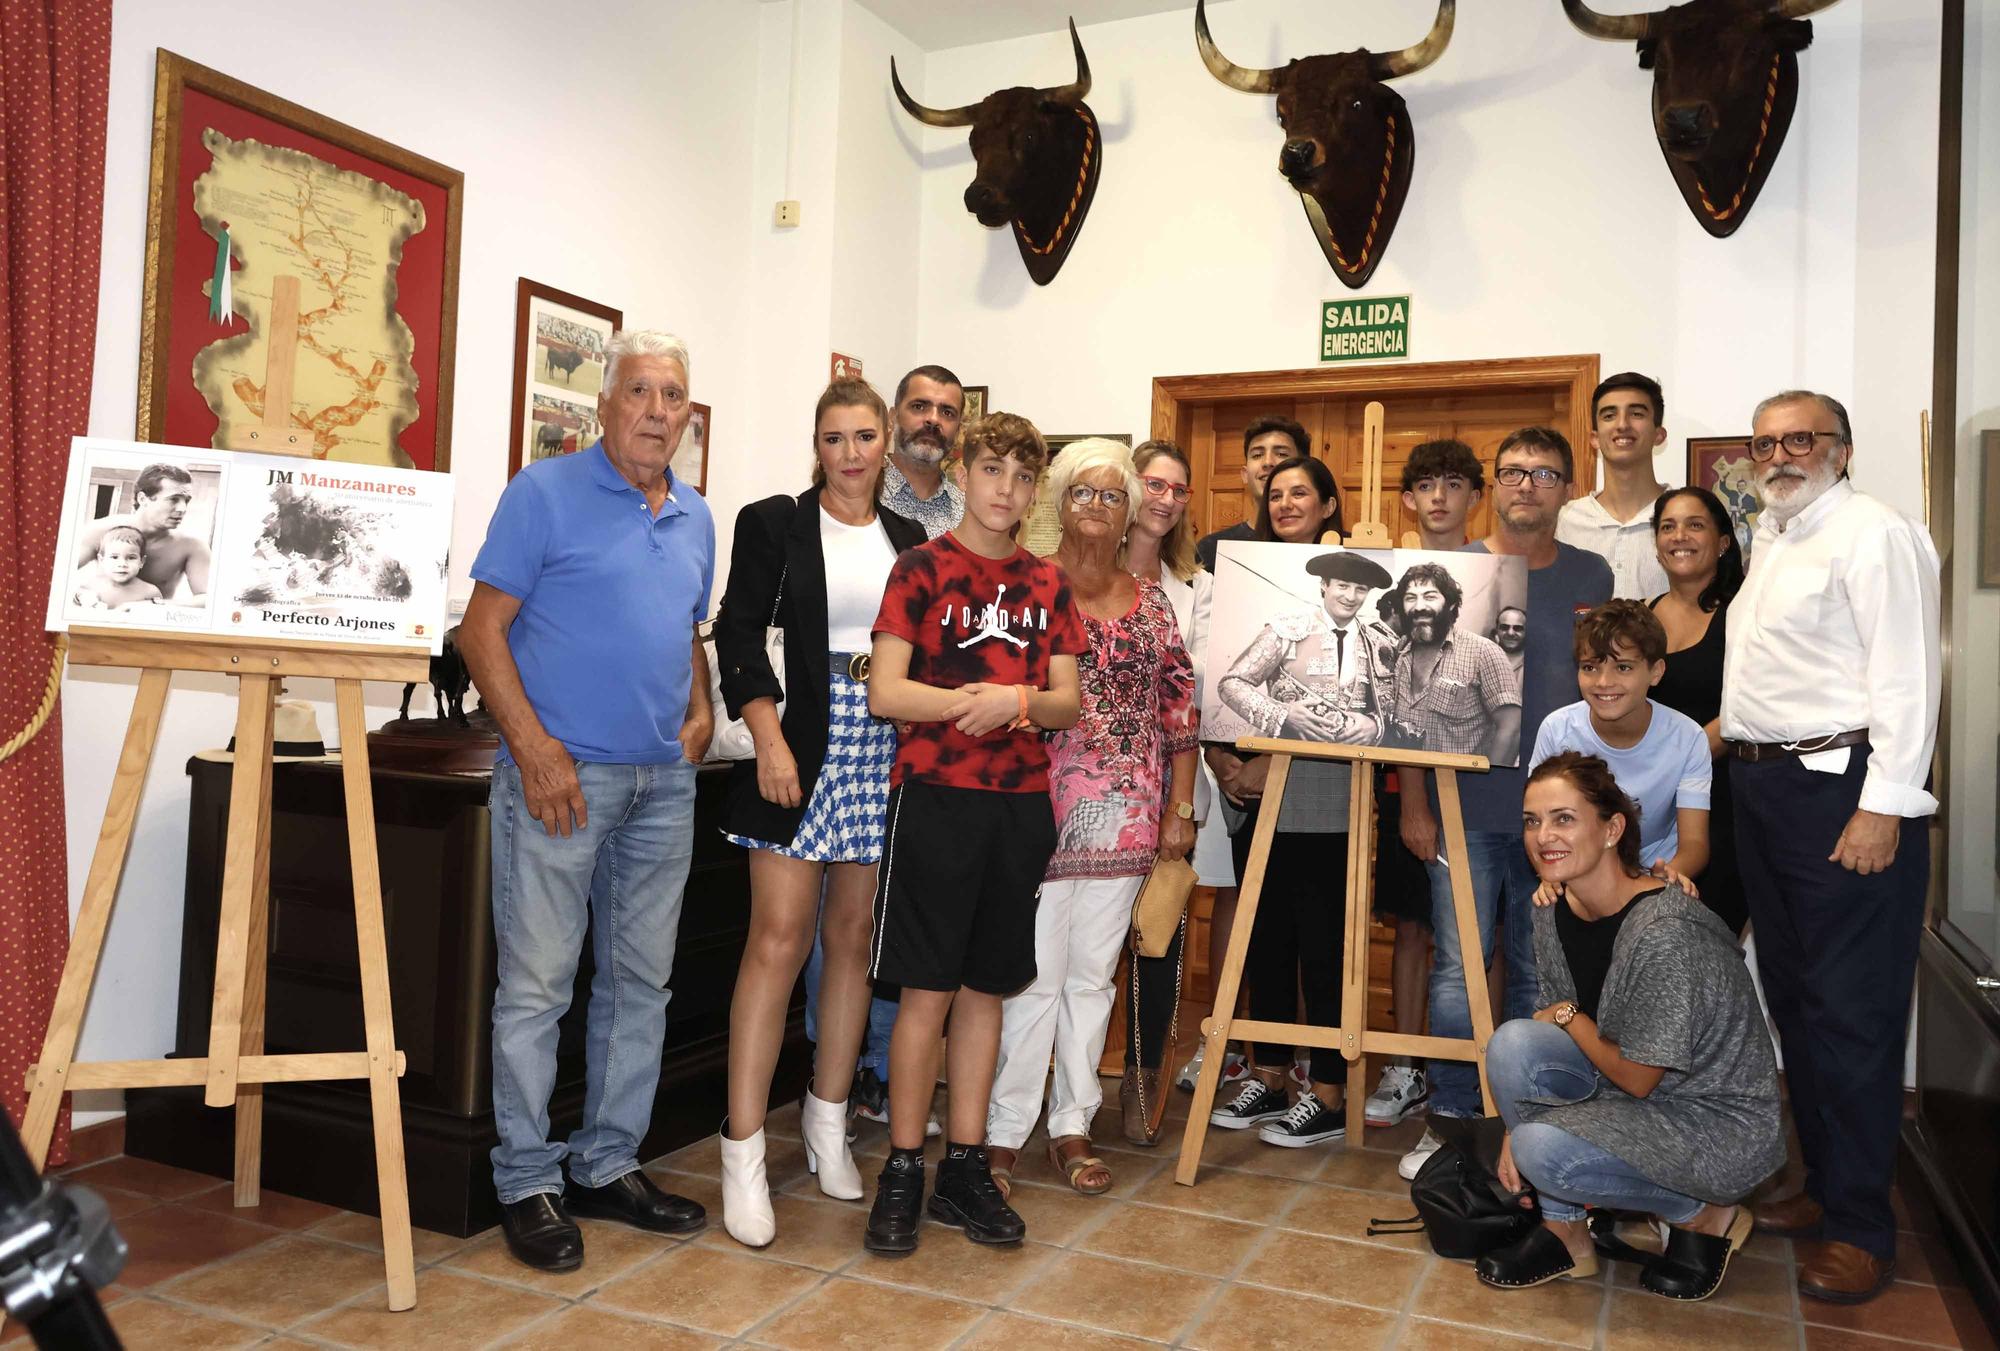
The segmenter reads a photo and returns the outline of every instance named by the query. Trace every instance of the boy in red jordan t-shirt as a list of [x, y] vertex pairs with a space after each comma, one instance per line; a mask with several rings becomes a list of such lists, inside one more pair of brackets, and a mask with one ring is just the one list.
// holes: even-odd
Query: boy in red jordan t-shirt
[[1040, 433], [1024, 418], [1000, 412], [973, 423], [962, 432], [965, 516], [953, 531], [902, 555], [892, 570], [875, 627], [868, 694], [872, 713], [904, 724], [892, 776], [876, 901], [871, 978], [903, 989], [890, 1051], [890, 1153], [868, 1221], [864, 1245], [875, 1252], [906, 1253], [916, 1248], [924, 1186], [922, 1152], [940, 1039], [949, 1016], [949, 1129], [929, 1214], [983, 1243], [1019, 1243], [1026, 1227], [992, 1183], [983, 1138], [1002, 1024], [1001, 998], [1034, 980], [1035, 903], [1056, 839], [1042, 732], [1071, 727], [1080, 713], [1077, 659], [1088, 643], [1062, 571], [1018, 547], [1011, 533], [1030, 506], [1048, 453]]

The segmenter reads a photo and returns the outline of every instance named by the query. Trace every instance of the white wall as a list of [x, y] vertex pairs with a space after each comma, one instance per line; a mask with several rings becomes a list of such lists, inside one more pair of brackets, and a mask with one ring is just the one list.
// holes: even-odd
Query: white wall
[[[1668, 482], [1684, 478], [1684, 437], [1744, 431], [1755, 399], [1784, 386], [1809, 383], [1847, 397], [1858, 429], [1857, 481], [1911, 512], [1922, 510], [1916, 463], [1917, 412], [1927, 404], [1939, 20], [1926, 7], [1848, 0], [1815, 17], [1816, 41], [1802, 56], [1801, 102], [1779, 162], [1746, 224], [1728, 241], [1707, 237], [1679, 199], [1650, 130], [1650, 79], [1630, 46], [1583, 38], [1553, 5], [1461, 5], [1451, 47], [1430, 69], [1396, 83], [1414, 117], [1417, 167], [1400, 223], [1365, 294], [1410, 292], [1412, 360], [1600, 352], [1606, 368], [1655, 372], [1666, 386], [1670, 439], [1657, 468]], [[1190, 13], [1182, 11], [1080, 29], [1095, 77], [1090, 101], [1104, 129], [1105, 164], [1093, 207], [1063, 271], [1046, 289], [1028, 282], [1007, 232], [981, 229], [959, 202], [972, 171], [963, 133], [922, 129], [923, 223], [919, 348], [1053, 432], [1147, 431], [1153, 376], [1314, 365], [1319, 300], [1349, 294], [1333, 277], [1275, 163], [1282, 137], [1268, 97], [1243, 95], [1216, 83], [1197, 58]], [[1217, 44], [1240, 65], [1272, 65], [1312, 52], [1404, 46], [1424, 35], [1428, 5], [1242, 0], [1211, 12]], [[1002, 84], [1057, 84], [1071, 77], [1066, 33], [932, 53], [919, 97], [936, 106], [967, 102]]]

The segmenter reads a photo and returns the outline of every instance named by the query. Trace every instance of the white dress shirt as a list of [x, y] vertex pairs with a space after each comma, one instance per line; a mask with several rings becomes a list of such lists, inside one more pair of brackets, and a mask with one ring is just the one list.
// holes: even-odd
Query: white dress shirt
[[1618, 522], [1594, 495], [1568, 501], [1559, 512], [1555, 537], [1561, 542], [1601, 555], [1613, 569], [1615, 598], [1647, 600], [1668, 590], [1668, 581], [1657, 554], [1650, 511], [1642, 511], [1630, 521]]
[[[1865, 811], [1907, 817], [1931, 816], [1939, 803], [1923, 786], [1932, 765], [1941, 686], [1940, 563], [1928, 531], [1896, 510], [1859, 492], [1843, 478], [1782, 527], [1768, 510], [1759, 522], [1749, 575], [1730, 608], [1719, 728], [1724, 740], [1800, 744], [1866, 727], [1872, 749], [1858, 806]], [[1841, 773], [1850, 752], [1800, 757], [1807, 767]]]

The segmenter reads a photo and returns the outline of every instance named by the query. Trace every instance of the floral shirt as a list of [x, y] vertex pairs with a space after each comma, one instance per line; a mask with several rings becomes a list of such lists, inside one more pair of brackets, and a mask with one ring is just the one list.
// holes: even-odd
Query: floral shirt
[[1147, 874], [1155, 863], [1172, 757], [1197, 745], [1198, 718], [1191, 664], [1167, 597], [1157, 582], [1138, 578], [1136, 602], [1124, 617], [1107, 621], [1081, 611], [1090, 649], [1078, 659], [1082, 708], [1076, 726], [1049, 736], [1049, 788], [1058, 828], [1058, 843], [1046, 873], [1049, 879], [1122, 877]]

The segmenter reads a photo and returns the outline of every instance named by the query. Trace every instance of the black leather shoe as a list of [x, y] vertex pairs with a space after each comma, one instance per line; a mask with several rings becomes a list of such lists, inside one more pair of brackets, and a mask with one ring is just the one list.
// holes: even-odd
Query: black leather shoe
[[565, 1207], [575, 1215], [621, 1222], [646, 1231], [667, 1234], [687, 1234], [701, 1229], [705, 1223], [705, 1210], [698, 1202], [662, 1191], [641, 1170], [635, 1170], [601, 1187], [586, 1188], [571, 1180], [565, 1194]]
[[892, 1150], [879, 1176], [878, 1190], [870, 1212], [864, 1236], [866, 1250], [887, 1255], [903, 1255], [914, 1251], [917, 1247], [924, 1189], [924, 1163], [921, 1150]]
[[1025, 1237], [1025, 1220], [1010, 1207], [992, 1179], [986, 1147], [949, 1145], [928, 1209], [930, 1217], [963, 1230], [975, 1242], [998, 1245], [1020, 1243]]
[[515, 1258], [528, 1267], [547, 1272], [567, 1272], [579, 1268], [583, 1262], [584, 1250], [580, 1229], [565, 1211], [559, 1197], [549, 1193], [538, 1193], [513, 1203], [501, 1203], [501, 1224], [507, 1247]]
[[1595, 1253], [1580, 1263], [1560, 1238], [1544, 1226], [1538, 1226], [1516, 1243], [1482, 1256], [1476, 1262], [1476, 1274], [1483, 1283], [1500, 1288], [1516, 1289], [1532, 1287], [1559, 1278], [1586, 1279], [1597, 1276], [1599, 1268]]
[[1669, 1228], [1664, 1252], [1640, 1276], [1642, 1287], [1664, 1297], [1686, 1301], [1703, 1301], [1719, 1288], [1732, 1255], [1748, 1238], [1754, 1226], [1749, 1209], [1739, 1206], [1727, 1234], [1718, 1237], [1676, 1227]]

